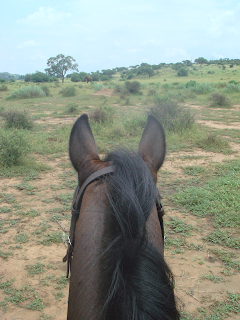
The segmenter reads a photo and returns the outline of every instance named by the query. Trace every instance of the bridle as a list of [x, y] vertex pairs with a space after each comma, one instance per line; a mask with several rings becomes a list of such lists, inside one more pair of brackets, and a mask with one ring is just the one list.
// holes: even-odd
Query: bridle
[[[71, 265], [74, 246], [75, 227], [79, 216], [81, 205], [82, 199], [85, 191], [88, 185], [97, 180], [101, 177], [114, 173], [115, 166], [113, 165], [101, 169], [97, 171], [92, 174], [85, 180], [80, 189], [79, 190], [79, 186], [77, 186], [74, 193], [72, 205], [71, 210], [71, 222], [69, 235], [68, 240], [68, 247], [67, 252], [63, 259], [63, 263], [67, 261], [67, 273], [66, 277], [69, 278], [69, 271], [71, 271]], [[157, 187], [156, 206], [159, 220], [163, 239], [164, 239], [164, 230], [163, 221], [164, 209], [161, 203], [161, 197], [159, 191]]]

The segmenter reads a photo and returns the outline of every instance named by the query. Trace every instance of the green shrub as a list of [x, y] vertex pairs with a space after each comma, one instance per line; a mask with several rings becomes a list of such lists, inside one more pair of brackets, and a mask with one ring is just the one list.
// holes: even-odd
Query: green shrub
[[0, 83], [3, 83], [7, 80], [4, 79], [0, 79]]
[[227, 107], [231, 105], [231, 104], [229, 100], [225, 95], [218, 93], [213, 93], [209, 99], [211, 102], [212, 100], [212, 102], [210, 106], [214, 107], [218, 106], [219, 107]]
[[170, 89], [170, 85], [166, 83], [167, 84], [163, 84], [162, 87], [163, 89], [167, 91], [168, 90]]
[[72, 73], [71, 77], [71, 81], [73, 82], [77, 82], [84, 81], [85, 78], [87, 74], [88, 73], [82, 72], [79, 73], [75, 72], [73, 73]]
[[102, 107], [97, 107], [91, 112], [90, 117], [91, 120], [97, 123], [103, 123], [101, 124], [108, 122], [112, 122], [113, 118], [113, 110], [112, 108]]
[[180, 68], [179, 70], [178, 68], [177, 75], [180, 76], [188, 76], [188, 70], [185, 68]]
[[127, 95], [128, 97], [129, 93], [129, 92], [126, 87], [125, 87], [121, 85], [116, 85], [115, 88], [115, 92], [119, 93], [120, 94], [120, 98], [122, 99], [126, 98]]
[[4, 167], [10, 167], [15, 165], [19, 165], [21, 162], [22, 157], [28, 153], [29, 149], [28, 143], [24, 137], [23, 133], [18, 131], [19, 130], [8, 130], [6, 131], [1, 131], [0, 134], [0, 165]]
[[60, 93], [61, 93], [63, 97], [71, 97], [76, 95], [76, 88], [72, 86], [71, 87], [67, 87], [61, 90]]
[[97, 91], [95, 92], [99, 91], [104, 88], [103, 84], [101, 83], [93, 83], [92, 85], [94, 89], [94, 91]]
[[168, 97], [158, 97], [155, 102], [155, 105], [149, 109], [151, 114], [158, 118], [166, 130], [176, 132], [180, 132], [187, 129], [191, 129], [194, 123], [194, 118], [190, 111], [183, 108], [183, 107], [179, 106], [177, 102], [173, 100], [172, 100]]
[[126, 81], [125, 84], [126, 89], [132, 94], [135, 94], [140, 93], [141, 86], [140, 82], [136, 81]]
[[24, 81], [26, 82], [30, 82], [31, 80], [31, 74], [26, 74], [24, 77]]
[[227, 83], [223, 82], [217, 82], [219, 83], [215, 84], [215, 87], [221, 89], [226, 87], [227, 85]]
[[50, 96], [50, 90], [48, 86], [49, 85], [41, 85], [40, 88], [45, 92], [46, 96]]
[[197, 83], [196, 81], [192, 80], [188, 81], [186, 84], [186, 88], [189, 88], [196, 87]]
[[66, 106], [67, 110], [66, 112], [69, 113], [75, 114], [76, 113], [78, 109], [78, 105], [75, 103], [71, 103]]
[[214, 133], [210, 133], [210, 134], [197, 142], [197, 146], [208, 151], [217, 152], [223, 152], [225, 148], [226, 149], [229, 149], [229, 145], [228, 141], [225, 140], [218, 136]]
[[12, 92], [12, 94], [8, 97], [5, 99], [22, 99], [33, 98], [44, 97], [46, 96], [45, 92], [40, 88], [42, 87], [34, 86], [30, 86], [28, 87], [22, 87], [19, 89]]
[[145, 117], [141, 116], [134, 117], [134, 118], [126, 120], [123, 124], [126, 131], [129, 135], [134, 136], [140, 135], [140, 134], [143, 130], [145, 126], [146, 122], [146, 121]]
[[239, 83], [235, 80], [231, 80], [227, 83], [232, 84], [239, 85]]
[[37, 71], [37, 72], [31, 75], [31, 81], [34, 82], [48, 82], [49, 80], [49, 76], [46, 74], [42, 72]]
[[55, 76], [49, 78], [49, 82], [59, 82], [59, 79]]
[[196, 86], [191, 88], [191, 90], [197, 94], [206, 94], [211, 92], [214, 91], [214, 87], [208, 83], [202, 83], [200, 84], [196, 84]]
[[233, 83], [230, 83], [225, 87], [224, 92], [229, 93], [239, 93], [240, 91], [240, 87], [237, 83], [237, 85]]
[[1, 85], [0, 87], [0, 91], [8, 91], [8, 89], [7, 85]]
[[27, 129], [31, 129], [33, 125], [32, 121], [31, 121], [27, 112], [25, 111], [14, 110], [10, 110], [2, 113], [2, 116], [5, 120], [5, 124], [6, 128]]

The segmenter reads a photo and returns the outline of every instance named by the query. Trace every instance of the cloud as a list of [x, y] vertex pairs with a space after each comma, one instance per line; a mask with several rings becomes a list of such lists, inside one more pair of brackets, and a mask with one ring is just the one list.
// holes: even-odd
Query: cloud
[[165, 57], [172, 58], [184, 59], [188, 59], [188, 55], [183, 49], [179, 48], [172, 48], [170, 49], [166, 49], [166, 53], [164, 55]]
[[30, 41], [26, 41], [21, 44], [16, 47], [19, 48], [34, 47], [39, 46], [40, 44], [33, 40], [28, 40]]
[[57, 24], [61, 24], [71, 17], [72, 16], [70, 12], [68, 12], [58, 11], [53, 8], [49, 7], [40, 7], [38, 11], [36, 11], [33, 13], [28, 15], [27, 18], [17, 20], [17, 23], [24, 25], [27, 25], [37, 27], [44, 27], [51, 26]]

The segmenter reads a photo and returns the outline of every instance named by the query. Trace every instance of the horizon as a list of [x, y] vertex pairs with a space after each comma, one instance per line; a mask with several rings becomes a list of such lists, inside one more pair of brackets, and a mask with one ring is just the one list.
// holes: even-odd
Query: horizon
[[203, 57], [208, 60], [214, 60], [222, 58], [237, 59], [240, 55], [240, 25], [240, 4], [237, 0], [220, 2], [215, 0], [197, 2], [193, 3], [189, 0], [178, 1], [174, 0], [167, 3], [154, 0], [149, 0], [147, 4], [142, 0], [135, 1], [117, 0], [113, 3], [109, 0], [99, 2], [95, 0], [86, 1], [72, 0], [66, 1], [47, 0], [37, 1], [21, 0], [10, 0], [1, 4], [1, 11], [0, 28], [5, 31], [1, 33], [0, 58], [0, 69], [11, 74], [17, 74], [22, 75], [39, 71], [44, 72], [49, 58], [61, 53], [73, 57], [79, 65], [79, 71], [90, 73], [98, 70], [111, 69], [118, 67], [126, 67], [143, 63], [153, 64], [166, 63], [174, 63], [186, 60], [194, 61], [197, 57]]

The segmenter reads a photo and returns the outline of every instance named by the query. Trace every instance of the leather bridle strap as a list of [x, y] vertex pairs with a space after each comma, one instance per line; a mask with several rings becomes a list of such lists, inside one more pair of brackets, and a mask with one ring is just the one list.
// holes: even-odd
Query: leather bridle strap
[[114, 172], [115, 166], [108, 166], [97, 171], [90, 175], [84, 182], [79, 191], [79, 187], [77, 186], [74, 193], [73, 201], [71, 211], [71, 218], [70, 233], [68, 239], [69, 244], [68, 245], [67, 253], [63, 259], [63, 263], [67, 261], [67, 278], [68, 278], [71, 267], [72, 256], [74, 247], [74, 240], [76, 223], [78, 219], [83, 195], [87, 186], [99, 178], [108, 174], [110, 174]]

